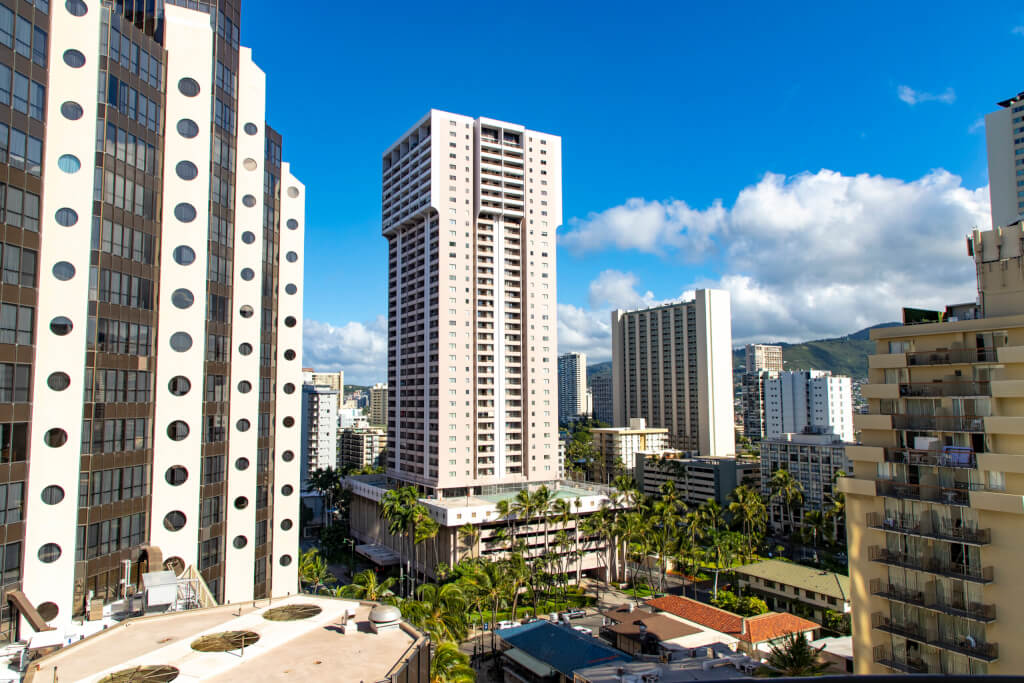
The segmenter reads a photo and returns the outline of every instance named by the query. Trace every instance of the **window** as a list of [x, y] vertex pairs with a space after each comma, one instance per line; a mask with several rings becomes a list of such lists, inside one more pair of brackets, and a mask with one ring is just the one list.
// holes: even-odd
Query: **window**
[[207, 569], [220, 563], [219, 552], [220, 537], [218, 537], [202, 542], [200, 545], [199, 570], [202, 571]]
[[221, 522], [221, 510], [222, 496], [215, 496], [210, 498], [206, 498], [202, 500], [201, 506], [200, 527], [205, 528]]
[[204, 425], [205, 430], [204, 437], [204, 442], [209, 443], [221, 442], [226, 440], [227, 430], [227, 423], [225, 415], [207, 415]]
[[152, 448], [152, 439], [149, 420], [145, 418], [127, 418], [125, 419], [109, 419], [83, 420], [81, 452], [85, 454], [94, 454], [139, 451]]
[[28, 434], [28, 423], [24, 422], [17, 423], [0, 423], [0, 463], [5, 464], [16, 462], [24, 462], [27, 456]]
[[0, 307], [0, 343], [9, 344], [32, 344], [32, 334], [34, 314], [34, 308], [29, 306], [21, 306], [13, 304], [3, 303]]
[[94, 471], [90, 475], [89, 492], [90, 504], [95, 506], [143, 497], [150, 494], [147, 473], [148, 465], [134, 465], [125, 467]]
[[220, 455], [216, 456], [210, 456], [202, 458], [201, 473], [201, 481], [203, 485], [207, 485], [217, 483], [224, 481], [225, 456]]
[[32, 53], [31, 44], [33, 27], [30, 21], [20, 16], [16, 16], [16, 26], [14, 48], [16, 53], [26, 58], [30, 58]]
[[4, 485], [0, 485], [0, 524], [13, 524], [22, 520], [23, 516], [23, 506], [24, 482], [17, 482]]
[[9, 48], [13, 47], [14, 41], [14, 24], [15, 16], [13, 11], [6, 6], [0, 5], [0, 44]]
[[30, 402], [30, 385], [31, 365], [25, 364], [0, 363], [0, 402], [13, 402], [17, 403]]

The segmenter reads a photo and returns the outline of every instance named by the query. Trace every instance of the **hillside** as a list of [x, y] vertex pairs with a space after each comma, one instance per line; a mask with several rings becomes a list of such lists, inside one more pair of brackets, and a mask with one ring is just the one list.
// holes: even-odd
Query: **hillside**
[[[855, 379], [867, 377], [867, 356], [874, 352], [874, 343], [869, 340], [869, 331], [877, 327], [887, 327], [900, 324], [890, 322], [872, 326], [843, 337], [810, 341], [796, 344], [790, 344], [782, 342], [762, 342], [766, 343], [776, 343], [782, 347], [785, 369], [811, 369], [830, 370], [833, 374], [850, 376]], [[611, 373], [611, 362], [603, 362], [587, 366], [588, 384], [595, 375], [606, 375]], [[734, 368], [741, 371], [744, 364], [744, 348], [734, 349]]]

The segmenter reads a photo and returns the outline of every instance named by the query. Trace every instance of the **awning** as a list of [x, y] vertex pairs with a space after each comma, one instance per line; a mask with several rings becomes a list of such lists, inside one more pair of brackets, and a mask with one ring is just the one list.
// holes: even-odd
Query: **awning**
[[517, 648], [512, 648], [504, 651], [502, 654], [538, 676], [543, 677], [550, 676], [558, 672], [553, 667]]
[[356, 552], [365, 557], [377, 565], [382, 566], [386, 566], [400, 564], [400, 559], [398, 554], [392, 549], [380, 544], [365, 544], [355, 546]]

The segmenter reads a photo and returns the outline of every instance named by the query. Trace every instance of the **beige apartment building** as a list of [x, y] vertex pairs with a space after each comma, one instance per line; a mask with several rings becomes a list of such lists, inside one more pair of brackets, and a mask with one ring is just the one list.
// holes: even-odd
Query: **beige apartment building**
[[783, 360], [782, 347], [778, 345], [748, 344], [745, 348], [745, 373], [753, 373], [764, 371], [782, 372], [783, 368]]
[[387, 433], [384, 429], [370, 427], [372, 428], [351, 428], [342, 430], [338, 436], [338, 460], [341, 467], [353, 466], [357, 468], [368, 467], [377, 467], [382, 465], [382, 458], [387, 445]]
[[644, 418], [634, 418], [629, 421], [629, 427], [598, 428], [592, 430], [593, 445], [610, 469], [614, 466], [624, 468], [627, 473], [632, 473], [636, 465], [637, 454], [646, 451], [662, 451], [670, 447], [670, 438], [668, 428], [647, 428]]
[[611, 313], [613, 406], [614, 426], [626, 426], [631, 418], [644, 418], [649, 426], [668, 428], [676, 449], [697, 452], [703, 456], [722, 456], [735, 454], [735, 448], [730, 301], [728, 291], [706, 289], [696, 291], [695, 300], [630, 311], [616, 310]]
[[369, 419], [370, 424], [374, 426], [387, 426], [387, 421], [388, 389], [386, 384], [381, 383], [377, 383], [370, 388]]
[[978, 270], [978, 304], [950, 307], [943, 313], [904, 309], [904, 326], [872, 330], [877, 353], [869, 358], [869, 384], [862, 387], [871, 414], [854, 416], [864, 445], [846, 447], [855, 477], [840, 480], [840, 488], [846, 495], [856, 673], [890, 673], [1018, 674], [1024, 670], [1024, 652], [1015, 648], [1018, 635], [1024, 631], [1024, 605], [1018, 585], [1024, 550], [1020, 534], [1024, 520], [1024, 262], [1021, 247], [1024, 235], [1019, 222], [993, 231], [974, 231], [966, 243]]
[[303, 368], [303, 380], [304, 384], [311, 384], [321, 386], [325, 386], [337, 392], [337, 410], [341, 410], [344, 406], [344, 372], [340, 370], [335, 372], [318, 372], [312, 368]]

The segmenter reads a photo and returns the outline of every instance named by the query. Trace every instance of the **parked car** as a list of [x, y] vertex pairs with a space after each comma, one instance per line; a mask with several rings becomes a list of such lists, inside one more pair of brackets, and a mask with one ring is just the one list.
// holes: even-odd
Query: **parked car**
[[563, 613], [571, 619], [575, 619], [582, 618], [586, 616], [585, 610], [578, 608], [567, 610]]
[[589, 628], [577, 625], [572, 627], [574, 629], [585, 635], [592, 636], [594, 632]]
[[507, 620], [498, 622], [496, 629], [504, 629], [513, 627], [518, 626], [518, 622]]

